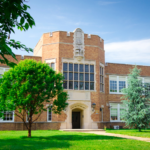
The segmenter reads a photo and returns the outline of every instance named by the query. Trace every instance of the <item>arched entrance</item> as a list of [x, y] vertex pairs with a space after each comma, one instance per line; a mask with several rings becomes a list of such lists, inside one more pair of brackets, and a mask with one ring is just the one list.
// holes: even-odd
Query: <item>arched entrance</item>
[[76, 108], [72, 110], [72, 129], [78, 129], [83, 128], [83, 124], [84, 116], [83, 110], [78, 108]]
[[85, 104], [81, 103], [76, 103], [70, 106], [71, 112], [71, 117], [72, 129], [80, 129], [84, 128], [85, 117], [84, 114], [85, 116], [85, 111], [87, 107]]

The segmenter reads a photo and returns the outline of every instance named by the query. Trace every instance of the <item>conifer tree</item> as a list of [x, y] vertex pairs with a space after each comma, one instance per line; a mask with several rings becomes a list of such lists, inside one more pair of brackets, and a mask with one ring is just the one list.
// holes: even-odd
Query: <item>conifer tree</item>
[[124, 96], [122, 98], [124, 99], [123, 102], [126, 107], [126, 110], [122, 112], [122, 118], [125, 122], [127, 127], [135, 128], [139, 129], [140, 132], [142, 128], [146, 128], [149, 126], [150, 120], [150, 110], [149, 103], [150, 101], [149, 85], [148, 83], [143, 83], [141, 79], [140, 78], [140, 71], [142, 71], [135, 66], [128, 76], [128, 87], [123, 89], [122, 91], [124, 94]]

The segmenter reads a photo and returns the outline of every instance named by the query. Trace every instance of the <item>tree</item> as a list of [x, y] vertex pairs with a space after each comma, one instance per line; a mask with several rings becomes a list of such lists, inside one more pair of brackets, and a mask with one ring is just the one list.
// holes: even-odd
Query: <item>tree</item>
[[127, 109], [122, 113], [122, 118], [125, 122], [127, 126], [134, 128], [138, 128], [140, 132], [142, 128], [147, 128], [150, 122], [150, 113], [149, 108], [150, 108], [148, 104], [150, 101], [149, 85], [147, 84], [142, 83], [142, 82], [139, 77], [140, 75], [140, 68], [139, 70], [136, 66], [130, 72], [129, 76], [128, 77], [128, 87], [123, 89], [122, 91], [124, 94], [124, 96], [122, 98], [124, 99], [123, 102]]
[[[4, 74], [1, 80], [0, 87], [0, 111], [2, 115], [5, 111], [15, 110], [15, 115], [19, 117], [23, 121], [25, 125], [28, 130], [28, 137], [31, 137], [31, 129], [32, 123], [36, 121], [44, 110], [46, 112], [45, 103], [52, 104], [52, 111], [59, 114], [68, 104], [66, 103], [67, 97], [67, 93], [63, 92], [63, 88], [62, 84], [63, 76], [61, 73], [57, 73], [45, 63], [37, 62], [34, 60], [25, 60], [23, 61], [22, 61], [17, 65], [13, 68], [6, 72]], [[26, 122], [26, 118], [28, 115], [28, 122]]]
[[32, 52], [34, 51], [30, 48], [28, 48], [23, 44], [22, 44], [18, 41], [13, 40], [15, 39], [10, 39], [10, 35], [11, 33], [15, 33], [14, 29], [16, 26], [19, 30], [24, 31], [28, 30], [30, 26], [32, 28], [33, 24], [34, 26], [35, 24], [34, 20], [27, 11], [28, 8], [30, 8], [28, 5], [24, 4], [25, 0], [0, 0], [0, 57], [0, 63], [5, 63], [10, 66], [12, 67], [16, 64], [14, 63], [9, 61], [6, 57], [6, 55], [10, 55], [16, 60], [17, 60], [14, 53], [12, 51], [10, 47], [17, 49], [21, 49], [26, 51], [28, 52]]

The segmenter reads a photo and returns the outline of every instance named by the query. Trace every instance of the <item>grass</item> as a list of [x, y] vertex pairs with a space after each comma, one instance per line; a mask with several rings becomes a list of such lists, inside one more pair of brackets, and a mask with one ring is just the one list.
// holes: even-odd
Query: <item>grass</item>
[[107, 129], [106, 132], [108, 133], [112, 133], [126, 135], [140, 137], [150, 138], [150, 129], [144, 130], [146, 129], [142, 129], [142, 130], [140, 133], [138, 129], [121, 129], [117, 130], [111, 129]]
[[45, 131], [39, 130], [35, 131], [32, 131], [32, 138], [28, 138], [27, 135], [27, 131], [0, 131], [0, 150], [52, 150], [56, 149], [58, 150], [62, 149], [81, 150], [97, 150], [101, 149], [106, 150], [136, 150], [134, 149], [149, 150], [150, 148], [150, 143], [141, 141], [126, 139], [115, 137], [114, 137], [84, 133], [70, 132], [44, 130]]

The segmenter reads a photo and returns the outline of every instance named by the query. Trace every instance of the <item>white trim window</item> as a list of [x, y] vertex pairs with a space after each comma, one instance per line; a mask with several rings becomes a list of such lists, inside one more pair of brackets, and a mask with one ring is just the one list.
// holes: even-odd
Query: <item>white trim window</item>
[[89, 64], [85, 64], [69, 63], [63, 63], [63, 72], [64, 78], [63, 85], [64, 89], [81, 90], [94, 90], [94, 65]]
[[100, 91], [103, 92], [104, 92], [104, 67], [102, 66], [100, 66]]
[[113, 122], [122, 122], [121, 116], [123, 111], [124, 111], [125, 107], [123, 104], [119, 103], [110, 103], [110, 121]]
[[55, 69], [55, 63], [51, 62], [53, 63], [47, 63], [54, 71]]
[[109, 92], [112, 93], [117, 94], [121, 94], [122, 92], [120, 91], [124, 88], [126, 88], [127, 84], [127, 77], [125, 76], [118, 76], [110, 75], [109, 78]]
[[150, 78], [145, 77], [144, 79], [143, 77], [144, 82], [143, 80], [144, 83], [144, 86], [147, 87], [147, 88], [150, 93]]
[[0, 78], [2, 78], [2, 76], [4, 73], [4, 72], [9, 70], [11, 68], [8, 68], [0, 67]]
[[47, 122], [51, 122], [52, 120], [52, 108], [47, 108]]
[[45, 62], [54, 70], [56, 70], [56, 58], [51, 58], [53, 59], [45, 59]]
[[0, 118], [0, 122], [14, 122], [14, 111], [5, 111], [3, 115], [4, 115], [3, 118]]

